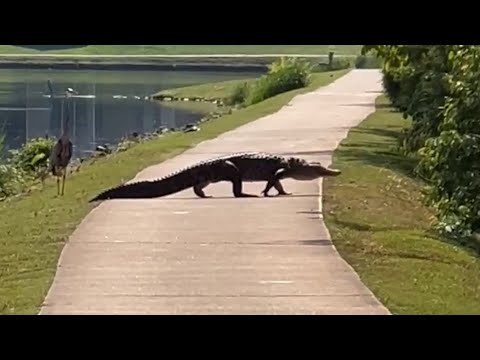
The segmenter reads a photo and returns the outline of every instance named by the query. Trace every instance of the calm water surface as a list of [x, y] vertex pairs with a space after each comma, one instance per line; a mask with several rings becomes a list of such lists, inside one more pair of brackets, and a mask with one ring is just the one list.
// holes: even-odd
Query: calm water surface
[[[75, 157], [84, 155], [92, 151], [97, 145], [117, 143], [123, 136], [136, 132], [140, 133], [149, 132], [161, 127], [176, 128], [198, 121], [209, 108], [190, 110], [164, 106], [154, 101], [145, 98], [160, 90], [212, 82], [246, 78], [258, 77], [261, 73], [162, 71], [68, 71], [54, 70], [50, 71], [40, 70], [0, 70], [0, 128], [5, 133], [7, 148], [18, 148], [28, 139], [48, 135], [55, 137], [61, 136], [62, 121], [67, 115], [64, 92], [66, 88], [72, 88], [79, 93], [70, 99], [70, 134], [74, 147]], [[48, 79], [53, 84], [53, 101], [47, 83]], [[209, 107], [207, 103], [198, 106]]]

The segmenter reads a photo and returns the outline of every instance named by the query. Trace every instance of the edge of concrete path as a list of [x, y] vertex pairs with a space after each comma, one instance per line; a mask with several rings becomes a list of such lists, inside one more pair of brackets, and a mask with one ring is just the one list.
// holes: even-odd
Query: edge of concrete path
[[[368, 286], [363, 281], [358, 273], [351, 264], [346, 261], [340, 253], [333, 242], [329, 229], [325, 222], [323, 214], [323, 195], [318, 197], [319, 208], [318, 217], [321, 222], [327, 238], [330, 242], [333, 249], [337, 256], [344, 264], [354, 275], [357, 279], [364, 287], [373, 299], [375, 299], [379, 305], [380, 309], [381, 307], [385, 313], [384, 315], [393, 315], [387, 307], [382, 303]], [[333, 149], [328, 162], [325, 166], [331, 166], [334, 152], [337, 150], [341, 142], [348, 137], [350, 131], [362, 123], [367, 117], [376, 112], [376, 108], [375, 104], [376, 100], [380, 95], [380, 94], [374, 98], [374, 103], [371, 112], [367, 114], [364, 118], [360, 119], [357, 125], [351, 126], [345, 134], [345, 136], [341, 137]], [[321, 177], [319, 180], [319, 187], [321, 190], [320, 195], [324, 193], [323, 189], [324, 181]], [[325, 86], [317, 88], [313, 91], [323, 88], [327, 86], [332, 85], [337, 81], [345, 76], [351, 72], [347, 72], [345, 75], [339, 78], [333, 82]], [[368, 69], [371, 71], [372, 69]]]
[[51, 282], [48, 290], [46, 294], [41, 303], [40, 308], [37, 313], [37, 315], [43, 315], [43, 311], [45, 307], [45, 303], [48, 298], [50, 297], [58, 270], [59, 270], [60, 266], [63, 262], [63, 258], [65, 254], [66, 248], [71, 238], [74, 233], [86, 220], [88, 216], [96, 211], [98, 211], [99, 207], [97, 204], [84, 218], [83, 218], [74, 230], [68, 237], [66, 241], [64, 243], [61, 251], [59, 257], [58, 257], [54, 275]]
[[[326, 233], [327, 238], [330, 242], [333, 249], [337, 256], [354, 275], [370, 294], [372, 298], [376, 300], [385, 313], [384, 315], [392, 315], [389, 310], [364, 283], [357, 272], [355, 270], [341, 255], [332, 241], [330, 232], [324, 221], [323, 214], [323, 196], [320, 195], [323, 193], [323, 179], [319, 179], [319, 186], [322, 191], [319, 194], [318, 199], [319, 211], [318, 218], [322, 223], [322, 225]], [[288, 107], [289, 105], [294, 99], [333, 85], [338, 81], [349, 74], [352, 70], [350, 71], [329, 84], [323, 85], [304, 93], [296, 95], [279, 109], [273, 113], [265, 115], [233, 129], [226, 131], [211, 139], [207, 139], [195, 145], [194, 147], [185, 149], [183, 152], [165, 160], [164, 161], [170, 160], [199, 145], [204, 142], [214, 140], [220, 136], [236, 130], [241, 127], [250, 124], [263, 118], [263, 117], [272, 115], [283, 110], [284, 107]], [[73, 233], [71, 234], [64, 243], [60, 254], [57, 260], [57, 265], [55, 271], [54, 277], [36, 315], [43, 315], [43, 311], [45, 307], [45, 302], [50, 296], [58, 269], [62, 263], [66, 248], [70, 240]], [[74, 231], [74, 233], [88, 217], [99, 209], [101, 204], [98, 204], [85, 216], [77, 226]], [[345, 134], [345, 136], [340, 139], [332, 152], [329, 163], [331, 163], [333, 156], [333, 152], [338, 149], [339, 144], [347, 137], [349, 133], [355, 126], [351, 126]], [[126, 183], [134, 181], [138, 177], [151, 166], [148, 166], [137, 173], [129, 180]], [[372, 111], [370, 114], [376, 111], [375, 106], [374, 105]], [[366, 117], [359, 121], [359, 124], [366, 119]]]

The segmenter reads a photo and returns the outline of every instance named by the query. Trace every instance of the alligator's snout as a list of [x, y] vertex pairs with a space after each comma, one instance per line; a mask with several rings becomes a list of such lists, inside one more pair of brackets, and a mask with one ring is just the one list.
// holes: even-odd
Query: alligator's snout
[[334, 169], [324, 168], [324, 175], [322, 176], [337, 176], [341, 174], [341, 171], [337, 169]]

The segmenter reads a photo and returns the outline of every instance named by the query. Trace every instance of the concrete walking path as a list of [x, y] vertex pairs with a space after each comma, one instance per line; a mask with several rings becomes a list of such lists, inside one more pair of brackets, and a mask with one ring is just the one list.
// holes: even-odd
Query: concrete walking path
[[[233, 198], [230, 183], [211, 185], [204, 190], [215, 198], [199, 200], [190, 189], [164, 198], [148, 200], [117, 200], [104, 202], [89, 214], [73, 234], [63, 250], [56, 276], [40, 314], [389, 314], [387, 310], [362, 283], [355, 272], [338, 254], [332, 244], [321, 214], [321, 196], [322, 182], [296, 182], [288, 179], [283, 185], [293, 196], [274, 198]], [[186, 165], [226, 153], [246, 151], [264, 151], [299, 156], [320, 161], [329, 166], [332, 152], [350, 129], [374, 111], [374, 100], [381, 92], [380, 73], [376, 70], [354, 70], [330, 85], [297, 97], [279, 111], [201, 144], [176, 157], [142, 171], [135, 180], [154, 179]], [[260, 194], [265, 183], [245, 183], [245, 192]]]

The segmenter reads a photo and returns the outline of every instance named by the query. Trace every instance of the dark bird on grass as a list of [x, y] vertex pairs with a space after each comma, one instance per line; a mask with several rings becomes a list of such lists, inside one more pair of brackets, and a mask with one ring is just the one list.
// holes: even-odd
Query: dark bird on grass
[[[53, 176], [57, 177], [57, 195], [64, 195], [64, 191], [67, 169], [73, 154], [73, 145], [70, 140], [69, 131], [70, 103], [69, 99], [72, 94], [77, 92], [70, 88], [68, 88], [65, 93], [66, 97], [67, 113], [65, 124], [63, 132], [61, 136], [53, 147], [50, 158], [49, 167], [49, 172], [52, 172]], [[60, 190], [60, 178], [62, 178], [62, 185]], [[51, 89], [50, 83], [49, 88]]]

